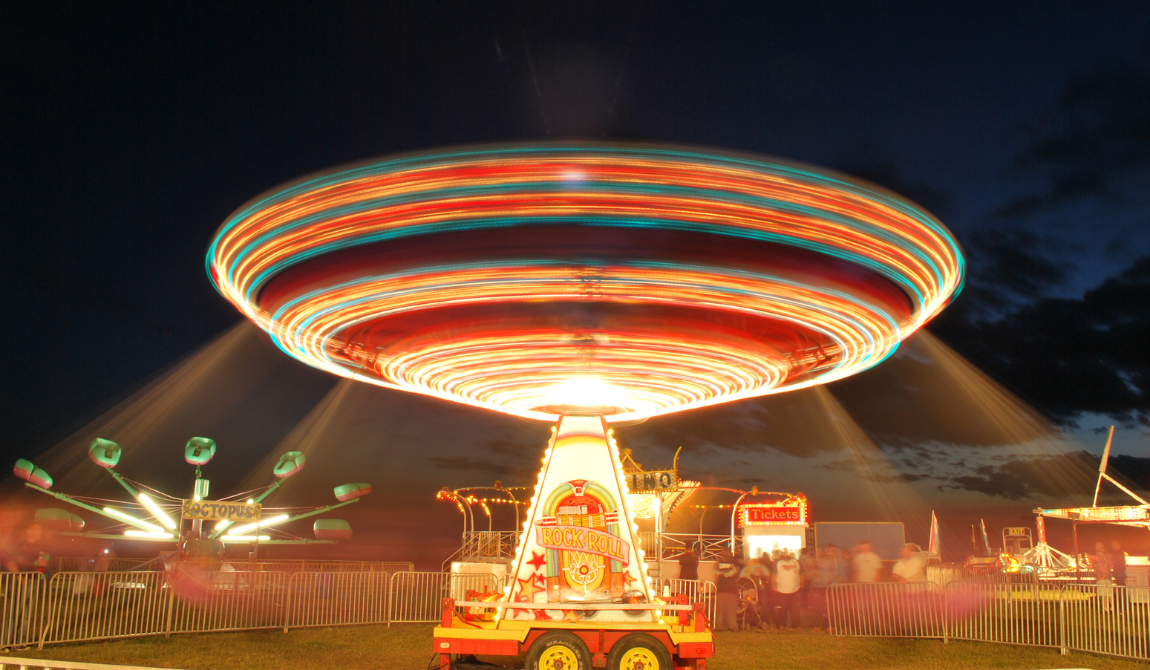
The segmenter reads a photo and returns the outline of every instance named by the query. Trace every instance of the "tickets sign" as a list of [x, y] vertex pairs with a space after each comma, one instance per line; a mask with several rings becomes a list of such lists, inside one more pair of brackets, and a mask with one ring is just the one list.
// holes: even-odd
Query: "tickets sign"
[[806, 520], [806, 511], [805, 506], [799, 505], [763, 506], [747, 505], [742, 507], [740, 515], [743, 525], [757, 525], [780, 524], [796, 525], [805, 524]]
[[262, 505], [258, 503], [245, 503], [189, 500], [184, 499], [182, 509], [182, 519], [211, 521], [254, 522], [260, 519]]

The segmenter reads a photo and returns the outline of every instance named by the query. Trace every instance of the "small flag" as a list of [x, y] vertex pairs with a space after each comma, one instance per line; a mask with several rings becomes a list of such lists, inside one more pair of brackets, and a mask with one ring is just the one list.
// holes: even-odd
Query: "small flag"
[[985, 550], [985, 556], [991, 556], [991, 551], [988, 537], [984, 520], [980, 519], [981, 532]]
[[939, 555], [940, 557], [940, 546], [939, 527], [936, 514], [932, 510], [932, 518], [929, 537], [928, 550], [928, 554]]

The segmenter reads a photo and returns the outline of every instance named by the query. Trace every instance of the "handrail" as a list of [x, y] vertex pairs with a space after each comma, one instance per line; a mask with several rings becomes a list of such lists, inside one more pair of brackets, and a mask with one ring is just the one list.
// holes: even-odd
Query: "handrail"
[[667, 603], [574, 603], [569, 602], [555, 603], [548, 603], [496, 601], [457, 601], [456, 605], [476, 609], [493, 609], [497, 608], [527, 610], [554, 609], [587, 611], [600, 610], [656, 610], [689, 611], [693, 610], [693, 605], [686, 605]]

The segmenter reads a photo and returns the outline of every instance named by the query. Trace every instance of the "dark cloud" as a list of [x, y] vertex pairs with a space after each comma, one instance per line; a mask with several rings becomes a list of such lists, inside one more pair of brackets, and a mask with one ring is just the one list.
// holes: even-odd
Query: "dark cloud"
[[934, 324], [932, 330], [987, 372], [1052, 417], [1069, 424], [1084, 412], [1104, 413], [1126, 423], [1150, 424], [1150, 352], [1144, 344], [1150, 341], [1150, 257], [1142, 257], [1118, 275], [1086, 293], [1081, 299], [1043, 298], [998, 320], [981, 322], [945, 315]]
[[428, 461], [439, 469], [491, 474], [507, 478], [509, 485], [527, 482], [535, 474], [539, 458], [546, 442], [532, 442], [525, 437], [520, 441], [503, 438], [496, 438], [475, 446], [469, 450], [473, 455], [438, 455], [429, 457]]
[[[1099, 457], [1083, 450], [1065, 454], [1030, 457], [1011, 457], [998, 465], [985, 465], [974, 469], [973, 473], [951, 477], [948, 483], [939, 486], [943, 490], [968, 490], [1013, 500], [1043, 496], [1054, 498], [1078, 497], [1091, 495], [1097, 480]], [[1132, 489], [1146, 489], [1150, 484], [1150, 458], [1118, 456], [1109, 460], [1108, 473]], [[1114, 488], [1107, 484], [1108, 490]]]
[[[819, 468], [836, 471], [846, 471], [868, 481], [879, 483], [910, 483], [933, 477], [930, 472], [908, 472], [896, 470], [893, 462], [887, 460], [880, 452], [872, 454], [857, 453], [848, 458], [829, 461], [818, 466]], [[928, 464], [908, 459], [901, 459], [900, 464], [904, 467], [913, 470], [925, 465], [930, 469]]]
[[817, 398], [818, 391], [804, 390], [662, 416], [648, 422], [618, 430], [622, 446], [649, 446], [672, 452], [681, 445], [686, 447], [683, 457], [699, 456], [726, 451], [762, 452], [774, 451], [802, 457], [809, 457], [822, 452], [840, 450], [844, 445], [826, 426], [826, 411]]
[[528, 473], [526, 469], [518, 466], [493, 462], [488, 459], [463, 456], [431, 456], [428, 461], [440, 469], [487, 473], [508, 477], [512, 476], [525, 477]]
[[1150, 168], [1150, 70], [1124, 68], [1105, 72], [1098, 72], [1072, 82], [1061, 97], [1059, 112], [1043, 120], [1031, 132], [1030, 140], [1016, 158], [1013, 167], [1021, 173], [1040, 175], [1046, 183], [1042, 189], [1013, 200], [999, 211], [1005, 217], [1028, 216], [1044, 210], [1089, 198], [1116, 201], [1131, 198], [1130, 177]]
[[874, 160], [846, 167], [843, 171], [847, 173], [884, 188], [912, 201], [926, 209], [937, 217], [943, 217], [951, 211], [952, 195], [948, 192], [923, 182], [908, 180], [894, 163], [884, 160]]
[[1064, 283], [1071, 268], [1068, 264], [1056, 261], [1052, 256], [1059, 251], [1057, 242], [1020, 227], [1000, 226], [977, 231], [965, 237], [963, 241], [967, 250], [968, 272], [967, 284], [964, 296], [966, 313], [974, 318], [986, 318], [1009, 310], [1015, 306], [1048, 295], [1050, 291]]

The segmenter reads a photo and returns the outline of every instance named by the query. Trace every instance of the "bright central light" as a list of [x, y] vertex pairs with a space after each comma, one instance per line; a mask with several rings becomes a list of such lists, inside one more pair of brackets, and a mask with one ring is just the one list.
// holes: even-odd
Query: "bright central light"
[[126, 537], [128, 537], [147, 539], [170, 539], [174, 537], [173, 534], [164, 532], [158, 532], [138, 531], [128, 530], [123, 532]]
[[170, 530], [174, 530], [176, 525], [159, 507], [146, 493], [140, 493], [139, 497], [139, 501], [152, 513], [154, 517], [160, 521], [162, 525]]
[[271, 517], [265, 520], [255, 523], [238, 526], [228, 531], [227, 535], [232, 536], [242, 535], [256, 529], [258, 527], [264, 527], [280, 523], [287, 520], [290, 516], [286, 514]]
[[594, 377], [583, 377], [573, 379], [547, 388], [544, 392], [549, 404], [583, 407], [626, 406], [626, 393], [621, 389]]
[[110, 515], [145, 531], [156, 532], [164, 532], [161, 527], [136, 518], [113, 508], [108, 507], [104, 507], [103, 511]]

